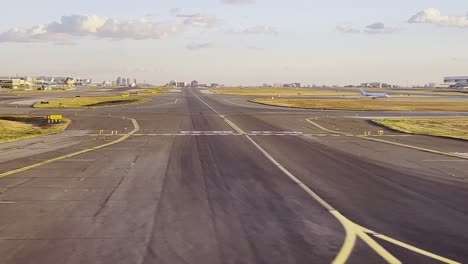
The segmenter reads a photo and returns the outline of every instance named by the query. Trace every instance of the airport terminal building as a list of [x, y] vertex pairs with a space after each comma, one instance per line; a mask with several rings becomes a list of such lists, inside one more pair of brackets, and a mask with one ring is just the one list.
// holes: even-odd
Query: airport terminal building
[[457, 76], [455, 77], [445, 77], [444, 80], [444, 84], [451, 88], [468, 88], [468, 76]]
[[1, 79], [0, 80], [0, 88], [13, 89], [17, 89], [25, 85], [29, 85], [29, 83], [23, 80], [14, 78], [15, 79], [3, 78]]
[[445, 77], [444, 79], [444, 83], [455, 83], [464, 82], [468, 82], [468, 76], [460, 76], [456, 77]]

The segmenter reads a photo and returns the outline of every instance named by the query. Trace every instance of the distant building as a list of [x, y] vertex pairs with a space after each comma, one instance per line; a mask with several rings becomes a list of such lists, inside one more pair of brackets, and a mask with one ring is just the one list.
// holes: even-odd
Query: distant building
[[76, 84], [77, 82], [77, 80], [73, 78], [66, 78], [64, 82], [64, 84], [69, 85], [67, 86], [72, 86]]
[[118, 77], [116, 81], [116, 85], [119, 86], [124, 86], [135, 87], [137, 83], [137, 80], [134, 78], [132, 79], [128, 77]]
[[392, 85], [380, 82], [370, 82], [366, 83], [361, 83], [360, 87], [375, 88], [393, 88], [394, 86]]
[[455, 83], [464, 82], [468, 82], [468, 76], [460, 76], [456, 77], [445, 77], [444, 79], [444, 83]]
[[14, 78], [10, 79], [0, 79], [0, 88], [13, 89], [24, 88], [28, 88], [32, 87], [32, 84], [21, 79], [17, 78]]
[[187, 82], [177, 81], [173, 81], [169, 82], [168, 86], [173, 87], [182, 88], [187, 87]]
[[30, 76], [26, 76], [19, 79], [26, 81], [25, 82], [31, 83], [35, 83], [37, 80], [37, 78], [35, 77]]
[[468, 76], [459, 76], [455, 77], [445, 77], [444, 80], [444, 88], [453, 88], [464, 89], [468, 88]]
[[92, 84], [92, 79], [76, 79], [76, 84], [79, 85], [88, 85]]
[[217, 83], [211, 83], [210, 87], [211, 85], [211, 88], [217, 88], [221, 86]]
[[299, 88], [301, 87], [301, 83], [285, 83], [287, 84], [281, 83], [275, 83], [274, 82], [273, 87], [277, 87], [292, 88]]

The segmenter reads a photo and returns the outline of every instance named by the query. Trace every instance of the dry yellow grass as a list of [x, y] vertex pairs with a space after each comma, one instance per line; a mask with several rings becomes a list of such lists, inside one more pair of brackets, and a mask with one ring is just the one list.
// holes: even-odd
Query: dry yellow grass
[[251, 101], [257, 103], [276, 106], [296, 108], [317, 109], [342, 110], [382, 111], [443, 111], [464, 112], [468, 112], [468, 102], [464, 101], [413, 101], [407, 100], [403, 101], [393, 100], [382, 100], [360, 99], [262, 99], [262, 98]]
[[428, 135], [435, 136], [455, 138], [468, 140], [468, 118], [445, 118], [423, 119], [417, 119], [394, 119], [374, 120], [372, 121], [376, 123], [398, 131], [414, 134]]
[[48, 124], [46, 119], [42, 117], [35, 117], [13, 116], [2, 116], [0, 119], [0, 143], [6, 142], [46, 135], [55, 134], [64, 131], [70, 122], [68, 119], [64, 119], [61, 123], [53, 124]]
[[303, 88], [217, 88], [215, 89], [210, 89], [213, 93], [226, 95], [249, 96], [312, 96], [356, 96], [360, 94], [356, 92], [348, 92], [328, 90], [315, 89]]
[[86, 108], [107, 106], [111, 106], [131, 104], [139, 104], [144, 103], [150, 100], [150, 99], [140, 97], [122, 96], [108, 96], [106, 97], [81, 97], [67, 98], [57, 99], [51, 100], [46, 104], [39, 102], [34, 105], [35, 108]]
[[150, 87], [152, 88], [148, 88], [142, 89], [138, 91], [138, 95], [156, 95], [168, 92], [169, 90], [168, 88], [162, 87]]
[[[399, 96], [406, 96], [409, 94], [419, 94], [423, 97], [425, 93], [426, 94], [445, 95], [468, 96], [468, 94], [466, 91], [456, 90], [431, 89], [423, 89], [403, 88], [376, 88], [370, 87], [366, 88], [362, 88], [368, 92], [379, 92], [392, 93], [392, 97]], [[360, 89], [363, 87], [352, 87], [352, 89]]]

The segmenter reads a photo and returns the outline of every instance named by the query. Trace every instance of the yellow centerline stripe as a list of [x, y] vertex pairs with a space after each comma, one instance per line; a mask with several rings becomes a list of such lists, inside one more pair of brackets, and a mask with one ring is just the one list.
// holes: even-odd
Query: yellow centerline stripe
[[456, 154], [445, 152], [429, 149], [406, 144], [398, 143], [390, 141], [374, 138], [363, 136], [354, 135], [342, 132], [330, 130], [314, 122], [310, 118], [305, 120], [320, 129], [331, 133], [347, 135], [348, 136], [354, 136], [361, 139], [378, 142], [394, 145], [412, 149], [419, 150], [425, 152], [441, 155], [458, 158], [468, 160], [468, 157], [466, 156]]
[[100, 149], [116, 144], [122, 142], [132, 135], [138, 131], [139, 131], [139, 127], [138, 124], [135, 119], [127, 118], [126, 119], [131, 119], [134, 125], [134, 130], [116, 140], [102, 145], [87, 149], [76, 152], [62, 156], [51, 159], [38, 163], [27, 166], [13, 170], [5, 172], [0, 174], [0, 178], [8, 176], [25, 171], [42, 166], [55, 162], [62, 160], [82, 154]]
[[403, 263], [399, 260], [374, 240], [367, 234], [361, 231], [356, 233], [358, 234], [357, 235], [371, 248], [389, 263], [392, 264], [399, 264]]
[[[272, 157], [268, 152], [255, 141], [241, 128], [221, 114], [197, 95], [193, 94], [194, 96], [218, 115], [229, 125], [249, 141], [269, 160], [278, 168], [310, 195], [315, 200], [331, 213], [342, 224], [346, 231], [345, 240], [340, 251], [333, 261], [333, 264], [342, 264], [346, 263], [350, 256], [355, 245], [356, 237], [360, 237], [363, 241], [390, 264], [401, 264], [401, 261], [399, 260], [380, 245], [367, 234], [375, 234], [375, 232], [360, 226], [348, 219], [342, 215], [322, 198], [309, 187], [301, 181], [293, 174]], [[352, 136], [354, 135], [341, 132], [331, 131], [307, 119], [308, 122], [322, 129], [338, 134], [343, 134], [347, 136]]]
[[332, 263], [333, 264], [344, 264], [349, 258], [355, 245], [357, 236], [355, 232], [352, 229], [349, 224], [349, 220], [342, 215], [337, 211], [333, 210], [329, 212], [335, 216], [344, 228], [346, 233], [345, 239], [343, 244], [338, 254]]
[[[411, 251], [448, 264], [461, 264], [460, 262], [454, 261], [449, 259], [415, 247], [400, 241], [381, 234], [378, 234], [371, 230], [356, 224], [348, 219], [337, 211], [330, 211], [340, 222], [344, 227], [346, 231], [346, 236], [345, 241], [338, 255], [333, 264], [338, 264], [345, 263], [350, 256], [346, 253], [349, 251], [349, 247], [353, 248], [355, 243], [350, 236], [357, 236], [363, 240], [370, 247], [381, 256], [389, 263], [393, 264], [402, 263], [392, 255], [368, 235], [369, 234], [373, 235], [373, 236], [384, 240]], [[356, 136], [357, 137], [362, 139], [400, 146], [432, 153], [442, 155], [460, 158], [464, 159], [468, 159], [468, 157], [458, 155], [424, 148], [378, 139], [361, 136]], [[346, 134], [342, 132], [334, 131], [328, 129], [310, 120], [310, 118], [305, 120], [324, 131], [340, 134]], [[356, 135], [347, 134], [352, 136]]]
[[468, 156], [459, 155], [451, 153], [444, 152], [425, 148], [418, 147], [416, 146], [399, 143], [380, 139], [373, 138], [362, 136], [356, 136], [359, 138], [366, 140], [372, 141], [389, 144], [403, 147], [411, 149], [418, 150], [425, 152], [452, 157], [468, 160]]
[[312, 121], [310, 117], [309, 119], [306, 119], [306, 121], [320, 129], [325, 131], [328, 132], [336, 134], [339, 134], [347, 136], [354, 136], [351, 134], [347, 133], [338, 131], [334, 131], [326, 128]]
[[433, 259], [435, 259], [444, 263], [453, 264], [461, 264], [460, 262], [454, 261], [437, 255], [421, 249], [415, 247], [389, 237], [381, 234], [376, 234], [374, 236], [391, 243], [409, 250], [415, 252]]

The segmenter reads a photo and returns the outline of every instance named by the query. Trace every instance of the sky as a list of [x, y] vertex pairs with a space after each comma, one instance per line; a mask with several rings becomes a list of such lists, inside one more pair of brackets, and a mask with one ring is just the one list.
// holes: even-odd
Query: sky
[[254, 85], [299, 82], [312, 85], [344, 85], [375, 81], [404, 85], [440, 83], [445, 76], [468, 75], [468, 2], [464, 0], [394, 0], [390, 1], [352, 0], [179, 0], [82, 0], [78, 1], [62, 0], [17, 0], [8, 2], [0, 17], [0, 75], [41, 75], [92, 78], [96, 81], [115, 80], [119, 75], [156, 84], [163, 84], [173, 80], [197, 80], [201, 83], [217, 82], [227, 85]]

